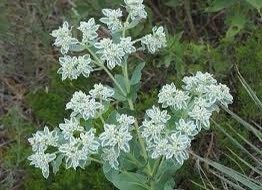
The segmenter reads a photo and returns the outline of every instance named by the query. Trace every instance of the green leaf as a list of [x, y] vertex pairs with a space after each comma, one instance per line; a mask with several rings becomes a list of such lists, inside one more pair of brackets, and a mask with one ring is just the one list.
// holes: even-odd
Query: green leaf
[[81, 119], [80, 122], [81, 126], [82, 126], [87, 130], [91, 129], [91, 128], [93, 125], [93, 120], [90, 119], [88, 120]]
[[121, 88], [126, 91], [125, 81], [125, 77], [123, 75], [117, 74], [115, 76], [116, 81], [120, 84]]
[[116, 115], [119, 113], [115, 110], [113, 111], [112, 111], [106, 120], [106, 123], [111, 124], [116, 124], [117, 123], [116, 119]]
[[119, 101], [126, 101], [127, 100], [125, 96], [124, 97], [118, 88], [113, 89], [115, 90], [115, 92], [113, 98]]
[[253, 6], [255, 8], [259, 10], [262, 8], [262, 1], [260, 0], [246, 0], [246, 2], [247, 2]]
[[113, 179], [120, 173], [116, 170], [112, 169], [110, 165], [109, 166], [109, 162], [108, 164], [107, 162], [103, 164], [103, 170], [104, 174], [107, 179], [108, 180], [112, 182], [113, 184]]
[[237, 1], [233, 0], [214, 0], [208, 8], [206, 8], [206, 12], [217, 12], [225, 8], [227, 8], [234, 4]]
[[130, 91], [129, 97], [134, 101], [137, 99], [137, 93], [140, 88], [141, 84], [140, 86], [140, 82], [135, 85], [132, 85]]
[[[117, 100], [122, 101], [126, 101], [126, 98], [118, 87], [115, 84], [114, 92], [115, 90], [114, 98]], [[117, 74], [116, 73], [115, 78], [116, 80], [124, 91], [126, 92], [125, 79], [125, 77], [123, 75]]]
[[146, 176], [137, 173], [131, 172], [124, 172], [117, 175], [115, 175], [113, 181], [112, 181], [115, 186], [121, 190], [147, 190], [148, 188], [146, 184], [147, 180]]
[[226, 37], [227, 39], [231, 39], [236, 35], [243, 29], [245, 24], [246, 24], [247, 20], [246, 16], [240, 13], [235, 13], [235, 15], [234, 16], [230, 18], [230, 26], [227, 32], [226, 33]]
[[131, 78], [131, 82], [130, 80], [131, 85], [135, 85], [135, 84], [139, 83], [140, 79], [141, 81], [142, 71], [143, 67], [144, 69], [145, 64], [143, 61], [142, 63], [138, 64], [135, 69]]
[[[159, 189], [163, 188], [163, 186], [167, 183], [170, 183], [170, 181], [175, 174], [177, 170], [182, 166], [178, 164], [176, 164], [173, 162], [168, 160], [164, 160], [156, 175], [157, 179], [158, 178], [157, 182], [158, 181], [155, 185]], [[167, 185], [168, 188], [168, 184]]]
[[175, 185], [175, 183], [174, 179], [170, 179], [169, 182], [168, 180], [164, 186], [164, 190], [173, 190]]

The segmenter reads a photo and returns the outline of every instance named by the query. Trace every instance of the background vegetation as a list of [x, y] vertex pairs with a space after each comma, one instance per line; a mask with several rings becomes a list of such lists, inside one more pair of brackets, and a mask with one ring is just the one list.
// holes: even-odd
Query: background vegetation
[[[162, 51], [156, 56], [146, 57], [142, 54], [135, 55], [147, 63], [142, 76], [143, 80], [142, 87], [136, 107], [141, 114], [155, 102], [157, 93], [161, 85], [171, 81], [179, 85], [182, 77], [198, 70], [212, 72], [219, 81], [228, 84], [234, 97], [234, 103], [229, 110], [221, 110], [220, 114], [213, 117], [212, 130], [205, 132], [198, 137], [193, 144], [191, 158], [175, 176], [176, 182], [176, 188], [187, 189], [255, 189], [262, 186], [262, 166], [261, 139], [262, 105], [260, 100], [262, 96], [262, 14], [261, 10], [262, 1], [256, 0], [145, 0], [150, 18], [132, 35], [139, 35], [150, 32], [152, 25], [164, 25], [168, 34], [168, 47]], [[40, 171], [30, 166], [26, 158], [30, 153], [30, 148], [26, 139], [34, 132], [45, 125], [55, 127], [68, 114], [64, 110], [65, 105], [75, 90], [80, 89], [87, 92], [98, 79], [109, 80], [105, 76], [97, 74], [87, 79], [81, 78], [76, 81], [68, 81], [62, 82], [56, 72], [58, 65], [58, 52], [53, 49], [52, 40], [49, 33], [60, 25], [66, 19], [73, 24], [91, 17], [101, 17], [100, 9], [107, 7], [114, 8], [119, 6], [120, 0], [0, 0], [0, 152], [0, 189], [19, 189], [36, 190], [48, 189], [57, 190], [74, 189], [79, 190], [86, 189], [109, 190], [114, 189], [106, 180], [99, 165], [93, 165], [83, 170], [62, 170], [55, 176], [51, 176], [48, 180], [44, 180]]]

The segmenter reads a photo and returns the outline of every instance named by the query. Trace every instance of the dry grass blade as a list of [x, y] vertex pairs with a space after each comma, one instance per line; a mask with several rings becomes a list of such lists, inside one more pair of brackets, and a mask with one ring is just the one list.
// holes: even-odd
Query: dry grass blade
[[[208, 159], [203, 158], [193, 153], [190, 153], [195, 157], [201, 161], [211, 166], [223, 174], [227, 176], [236, 181], [244, 186], [253, 190], [257, 190], [261, 189], [260, 183], [259, 182], [254, 180], [249, 177], [242, 174], [230, 168], [218, 163]], [[240, 186], [238, 187], [240, 187], [239, 189], [242, 187]], [[231, 183], [233, 184], [232, 180]]]
[[212, 120], [215, 125], [217, 128], [218, 129], [228, 137], [232, 142], [234, 144], [240, 149], [244, 152], [248, 154], [252, 159], [260, 165], [262, 164], [257, 158], [253, 155], [244, 147], [234, 138], [229, 134], [218, 124], [213, 120]]
[[250, 86], [242, 76], [239, 71], [237, 67], [236, 68], [238, 76], [239, 79], [242, 85], [245, 89], [251, 98], [260, 109], [261, 111], [262, 109], [262, 103], [256, 95], [256, 94], [252, 89]]
[[244, 120], [239, 116], [224, 106], [221, 106], [223, 110], [224, 110], [229, 114], [233, 117], [231, 118], [233, 118], [241, 124], [248, 130], [251, 131], [262, 143], [262, 133], [253, 126]]

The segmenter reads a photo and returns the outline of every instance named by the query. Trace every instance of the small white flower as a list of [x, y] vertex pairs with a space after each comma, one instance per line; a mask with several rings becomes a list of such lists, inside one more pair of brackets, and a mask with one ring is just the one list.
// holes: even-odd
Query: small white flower
[[212, 105], [207, 101], [207, 99], [202, 96], [198, 96], [200, 97], [196, 97], [193, 101], [193, 105], [196, 106], [207, 108], [208, 108]]
[[129, 142], [132, 138], [132, 136], [128, 129], [128, 128], [111, 124], [105, 124], [104, 127], [104, 132], [100, 134], [99, 138], [101, 142], [102, 147], [108, 147], [110, 148], [115, 147], [117, 151], [118, 150], [123, 150], [124, 152], [128, 152], [130, 151]]
[[78, 59], [77, 70], [80, 76], [81, 73], [84, 77], [89, 77], [90, 73], [94, 71], [93, 67], [94, 67], [91, 62], [92, 61], [89, 54], [85, 54], [87, 55], [79, 56]]
[[55, 154], [51, 154], [47, 153], [46, 154], [42, 151], [38, 151], [40, 152], [37, 152], [28, 157], [28, 161], [29, 160], [31, 161], [30, 165], [34, 165], [36, 168], [40, 168], [42, 171], [43, 176], [46, 178], [48, 178], [49, 174], [49, 163], [55, 159], [56, 157], [56, 155]]
[[82, 150], [83, 149], [87, 154], [94, 154], [98, 152], [98, 149], [100, 145], [100, 143], [96, 140], [95, 133], [96, 130], [92, 128], [88, 131], [84, 133], [80, 133], [80, 140], [83, 146]]
[[131, 37], [128, 37], [124, 38], [120, 38], [121, 42], [120, 40], [120, 46], [122, 47], [126, 54], [130, 54], [136, 52], [136, 48], [132, 45], [134, 44], [132, 41]]
[[189, 157], [187, 149], [190, 145], [190, 138], [186, 135], [184, 135], [179, 132], [176, 132], [172, 134], [169, 139], [170, 143], [171, 144], [168, 144], [165, 156], [166, 156], [166, 159], [170, 159], [172, 158], [180, 164], [182, 165], [184, 161], [185, 160]]
[[147, 110], [146, 113], [146, 115], [150, 118], [144, 120], [141, 127], [141, 133], [142, 137], [146, 139], [147, 144], [151, 143], [151, 141], [153, 141], [155, 142], [160, 140], [161, 139], [161, 135], [165, 127], [167, 122], [171, 117], [167, 112], [166, 110], [161, 111], [159, 108], [160, 107], [153, 106], [152, 108]]
[[177, 110], [183, 109], [187, 107], [187, 102], [190, 98], [186, 92], [179, 90], [177, 90], [175, 85], [174, 84], [174, 83], [169, 84], [163, 86], [158, 95], [159, 99], [158, 103], [162, 103], [163, 108], [165, 108], [169, 106], [174, 108], [175, 109], [179, 109]]
[[68, 22], [64, 22], [62, 27], [59, 27], [59, 29], [55, 30], [52, 31], [51, 36], [55, 37], [56, 38], [54, 44], [55, 46], [60, 47], [61, 47], [61, 52], [62, 54], [66, 54], [69, 50], [71, 44], [72, 45], [79, 43], [77, 39], [72, 37], [71, 29], [69, 29], [69, 25]]
[[87, 21], [89, 22], [83, 22], [85, 21], [80, 22], [80, 26], [77, 28], [82, 32], [83, 36], [82, 39], [82, 43], [89, 43], [91, 40], [91, 42], [95, 40], [98, 36], [97, 31], [99, 29], [99, 25], [96, 25], [94, 18], [91, 18]]
[[69, 119], [71, 120], [65, 119], [64, 118], [64, 123], [59, 124], [59, 127], [62, 131], [62, 133], [65, 139], [75, 138], [74, 137], [74, 132], [80, 132], [84, 131], [84, 128], [81, 126], [80, 125], [79, 120], [73, 117], [71, 118]]
[[152, 159], [156, 159], [163, 155], [165, 155], [167, 150], [168, 144], [168, 140], [166, 139], [159, 139], [161, 140], [157, 140], [153, 145], [148, 148], [153, 150], [152, 151], [151, 157]]
[[122, 11], [119, 9], [114, 10], [112, 9], [103, 9], [102, 12], [103, 13], [105, 17], [101, 18], [100, 21], [108, 26], [109, 29], [114, 32], [114, 31], [118, 30], [122, 28], [122, 23], [120, 19], [118, 19], [122, 17]]
[[76, 57], [72, 57], [68, 56], [60, 57], [59, 60], [61, 66], [58, 70], [57, 73], [62, 74], [62, 80], [69, 79], [71, 80], [76, 79], [81, 74], [86, 77], [89, 77], [90, 73], [94, 70], [93, 67], [93, 65], [91, 63], [91, 59], [89, 54], [85, 54], [87, 55]]
[[190, 137], [193, 137], [198, 134], [197, 126], [195, 124], [192, 120], [185, 121], [184, 119], [180, 119], [178, 123], [176, 123], [176, 130], [177, 130]]
[[105, 86], [100, 83], [99, 84], [95, 84], [93, 89], [89, 91], [89, 93], [93, 98], [100, 99], [105, 101], [109, 101], [113, 96], [114, 94], [114, 90], [111, 88]]
[[35, 151], [45, 151], [49, 145], [50, 146], [56, 147], [57, 146], [58, 136], [57, 131], [49, 131], [48, 127], [45, 126], [43, 131], [37, 131], [34, 135], [33, 133], [33, 137], [29, 138], [28, 140], [32, 147], [32, 150]]
[[126, 127], [128, 128], [135, 123], [135, 118], [133, 116], [129, 116], [125, 114], [120, 114], [122, 115], [117, 115], [116, 117], [117, 121], [121, 127]]
[[57, 72], [58, 74], [62, 74], [62, 80], [68, 79], [67, 78], [71, 80], [76, 79], [79, 75], [78, 69], [77, 68], [78, 64], [78, 60], [77, 57], [64, 56], [59, 58], [59, 62], [61, 66], [58, 70]]
[[154, 34], [149, 34], [143, 37], [141, 40], [142, 45], [147, 47], [148, 51], [153, 54], [161, 48], [164, 47], [166, 47], [166, 36], [164, 32], [164, 29], [161, 25], [159, 28], [155, 27], [152, 29], [153, 33]]
[[229, 92], [229, 88], [225, 85], [221, 84], [217, 85], [213, 85], [208, 86], [208, 91], [205, 96], [207, 100], [210, 104], [220, 103], [225, 106], [232, 103], [233, 102], [233, 98], [231, 94]]
[[100, 102], [96, 102], [96, 100], [89, 95], [87, 95], [81, 91], [77, 91], [79, 92], [75, 92], [69, 103], [66, 104], [66, 109], [70, 109], [74, 111], [71, 113], [71, 117], [73, 117], [80, 116], [86, 120], [90, 119], [91, 118], [95, 118], [97, 114], [101, 112], [102, 109], [103, 111], [103, 106]]
[[145, 10], [145, 6], [143, 4], [143, 0], [124, 0], [124, 1], [127, 6], [126, 5], [127, 12], [129, 12], [131, 19], [134, 20], [138, 21], [142, 19], [146, 19], [147, 17], [147, 12]]
[[186, 90], [195, 94], [200, 95], [207, 92], [208, 90], [209, 85], [216, 84], [217, 84], [217, 81], [213, 78], [211, 74], [207, 73], [197, 72], [195, 76], [184, 77], [183, 80], [183, 82], [186, 84], [182, 87]]
[[60, 145], [60, 146], [58, 150], [65, 156], [66, 166], [67, 169], [72, 167], [72, 168], [76, 169], [79, 166], [83, 168], [88, 158], [88, 152], [84, 152], [86, 151], [80, 148], [80, 144], [77, 139], [71, 138], [67, 143]]
[[230, 93], [230, 89], [225, 85], [221, 84], [219, 84], [221, 91], [219, 102], [223, 105], [227, 107], [229, 105], [227, 104], [232, 104], [233, 102], [233, 97]]
[[152, 108], [147, 110], [146, 113], [146, 114], [154, 123], [159, 124], [163, 124], [167, 123], [167, 122], [171, 117], [167, 112], [166, 110], [161, 111], [159, 108], [160, 107], [153, 106]]
[[104, 147], [103, 152], [101, 156], [104, 161], [109, 163], [110, 166], [116, 170], [118, 170], [119, 163], [117, 159], [118, 159], [119, 155], [119, 151], [117, 151], [113, 148], [105, 148]]
[[141, 128], [141, 134], [143, 138], [145, 138], [147, 143], [151, 143], [151, 141], [155, 141], [153, 142], [159, 141], [159, 140], [161, 137], [161, 135], [165, 127], [165, 124], [163, 123], [155, 123], [154, 121], [150, 120], [151, 121], [146, 120], [144, 121], [143, 122]]
[[201, 125], [202, 126], [207, 129], [209, 129], [210, 123], [210, 121], [209, 120], [212, 114], [210, 111], [203, 107], [202, 107], [195, 105], [192, 110], [188, 113], [191, 118], [197, 121], [196, 122], [196, 123], [199, 130], [201, 129]]
[[105, 38], [100, 41], [100, 42], [95, 43], [95, 47], [98, 49], [99, 49], [96, 53], [101, 55], [101, 57], [100, 57], [102, 61], [106, 61], [107, 65], [109, 69], [113, 69], [116, 65], [121, 65], [123, 57], [124, 57], [125, 53], [123, 49], [120, 44], [114, 44], [112, 40], [107, 38]]

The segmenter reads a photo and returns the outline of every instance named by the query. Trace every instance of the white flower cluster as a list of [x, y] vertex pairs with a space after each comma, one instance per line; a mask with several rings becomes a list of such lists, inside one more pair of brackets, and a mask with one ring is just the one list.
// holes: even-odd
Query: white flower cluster
[[147, 17], [147, 12], [145, 10], [145, 6], [143, 4], [143, 0], [124, 0], [124, 1], [126, 5], [127, 12], [129, 13], [132, 20], [134, 21], [138, 21], [142, 19], [146, 19]]
[[[100, 20], [108, 29], [111, 35], [104, 38], [99, 38], [98, 31], [100, 27], [96, 22], [94, 18], [91, 18], [87, 21], [81, 21], [79, 26], [77, 28], [82, 34], [82, 39], [80, 40], [73, 36], [72, 31], [74, 28], [69, 26], [68, 22], [64, 22], [62, 27], [52, 32], [51, 35], [56, 38], [54, 45], [57, 47], [61, 48], [61, 53], [65, 55], [59, 59], [61, 67], [57, 72], [62, 75], [62, 80], [68, 79], [72, 80], [78, 78], [81, 74], [85, 77], [89, 77], [90, 73], [94, 72], [94, 66], [100, 66], [105, 63], [110, 70], [117, 66], [121, 66], [128, 56], [138, 50], [143, 50], [148, 49], [149, 53], [154, 53], [161, 48], [166, 46], [166, 37], [163, 27], [153, 27], [153, 34], [149, 34], [139, 39], [134, 40], [134, 42], [130, 36], [125, 36], [125, 31], [132, 28], [142, 20], [146, 18], [147, 14], [143, 0], [124, 0], [126, 5], [124, 6], [128, 15], [128, 16], [124, 22], [123, 13], [120, 8], [116, 9], [103, 9], [102, 12], [104, 16]], [[88, 54], [79, 57], [66, 55], [65, 54], [73, 52], [80, 52], [86, 50], [92, 55], [93, 61]], [[140, 47], [134, 44], [141, 42]]]
[[[59, 128], [51, 131], [45, 126], [44, 131], [39, 131], [34, 134], [33, 137], [28, 139], [32, 147], [34, 153], [28, 157], [32, 165], [41, 169], [44, 177], [47, 178], [49, 175], [49, 163], [54, 163], [62, 159], [64, 160], [67, 168], [72, 168], [76, 169], [78, 167], [84, 168], [91, 155], [97, 154], [101, 143], [101, 149], [104, 161], [109, 163], [113, 168], [117, 169], [119, 164], [117, 160], [121, 151], [126, 153], [130, 151], [129, 142], [132, 138], [131, 132], [130, 132], [135, 121], [134, 117], [124, 114], [115, 116], [116, 124], [104, 124], [104, 132], [98, 137], [95, 136], [95, 129], [93, 128], [86, 130], [80, 123], [81, 119], [87, 120], [92, 119], [102, 114], [104, 108], [104, 104], [111, 100], [114, 94], [114, 90], [100, 83], [94, 85], [94, 88], [89, 91], [89, 96], [81, 91], [75, 92], [70, 102], [66, 105], [67, 109], [73, 109], [70, 119], [64, 119], [64, 123], [59, 124]], [[55, 148], [57, 148], [57, 152], [49, 152]], [[54, 147], [51, 149], [48, 147]]]
[[89, 92], [89, 94], [95, 99], [106, 101], [110, 101], [114, 94], [114, 90], [112, 88], [108, 87], [105, 86], [100, 83], [99, 84], [95, 84], [93, 90], [92, 88]]
[[[100, 144], [95, 136], [95, 129], [91, 128], [91, 129], [87, 131], [81, 126], [78, 119], [74, 118], [69, 119], [71, 120], [65, 119], [65, 123], [59, 124], [60, 131], [59, 129], [50, 132], [46, 126], [43, 131], [39, 131], [30, 138], [29, 137], [29, 141], [35, 154], [33, 154], [27, 158], [31, 161], [31, 165], [34, 165], [42, 170], [43, 175], [46, 179], [49, 175], [49, 162], [55, 162], [55, 158], [61, 157], [65, 160], [66, 168], [71, 168], [71, 167], [75, 169], [79, 166], [83, 168], [85, 165], [90, 155], [97, 153], [99, 148]], [[48, 147], [56, 147], [58, 151], [51, 153]], [[50, 152], [50, 153], [45, 153], [46, 151]]]
[[72, 99], [66, 105], [66, 109], [70, 109], [73, 110], [71, 114], [71, 117], [80, 117], [85, 119], [86, 120], [90, 119], [91, 118], [95, 118], [100, 111], [103, 110], [103, 106], [102, 103], [98, 102], [93, 98], [92, 99], [91, 95], [86, 95], [84, 92], [80, 91], [79, 91], [74, 93]]
[[58, 147], [58, 136], [57, 131], [49, 131], [48, 127], [44, 127], [44, 131], [38, 131], [30, 138], [28, 140], [32, 147], [33, 153], [32, 155], [27, 158], [31, 161], [30, 165], [34, 165], [36, 167], [41, 169], [43, 175], [46, 179], [49, 175], [49, 163], [55, 159], [56, 155], [52, 153], [45, 153], [48, 148], [48, 146], [57, 147]]
[[162, 26], [158, 28], [156, 27], [155, 27], [152, 29], [153, 33], [151, 34], [149, 34], [143, 37], [141, 40], [142, 45], [147, 47], [148, 51], [153, 54], [161, 48], [166, 47], [166, 39], [164, 31], [164, 28]]
[[71, 45], [74, 45], [78, 43], [78, 41], [77, 39], [72, 37], [71, 28], [69, 30], [69, 26], [68, 22], [64, 22], [62, 27], [59, 27], [59, 29], [52, 31], [51, 36], [55, 37], [56, 39], [54, 43], [55, 46], [60, 47], [61, 47], [61, 53], [64, 54], [68, 53], [69, 49]]
[[[72, 168], [76, 169], [78, 167], [84, 168], [91, 155], [97, 154], [100, 147], [101, 146], [102, 155], [101, 156], [104, 161], [109, 163], [112, 168], [118, 169], [119, 164], [118, 159], [121, 151], [128, 153], [130, 150], [129, 142], [132, 138], [131, 131], [135, 120], [133, 116], [129, 116], [125, 114], [117, 115], [116, 118], [116, 124], [104, 124], [104, 132], [101, 133], [98, 138], [95, 135], [95, 129], [91, 128], [90, 130], [86, 131], [84, 127], [80, 125], [79, 119], [72, 117], [63, 121], [65, 122], [58, 125], [60, 130], [50, 131], [46, 126], [43, 131], [39, 131], [30, 138], [29, 139], [34, 154], [28, 157], [32, 165], [41, 169], [44, 177], [47, 178], [49, 175], [49, 163], [54, 162], [58, 155], [64, 159], [67, 168]], [[44, 153], [51, 146], [59, 149], [54, 153]]]
[[62, 67], [58, 69], [58, 73], [62, 75], [62, 80], [68, 79], [72, 80], [73, 79], [77, 79], [81, 74], [86, 77], [89, 77], [90, 73], [94, 70], [93, 67], [94, 67], [92, 63], [91, 64], [91, 59], [89, 54], [85, 54], [87, 55], [76, 57], [72, 57], [68, 56], [60, 57], [59, 60], [61, 66]]
[[105, 38], [95, 44], [95, 47], [98, 49], [97, 54], [101, 55], [101, 60], [106, 61], [107, 65], [109, 69], [113, 69], [116, 65], [121, 65], [123, 57], [124, 57], [125, 53], [123, 47], [122, 48], [121, 44], [115, 44], [111, 39]]
[[82, 33], [82, 43], [85, 44], [89, 44], [87, 43], [92, 42], [96, 40], [98, 36], [97, 32], [100, 26], [98, 25], [96, 25], [95, 20], [96, 19], [92, 18], [87, 21], [89, 22], [82, 21], [80, 22], [80, 26], [78, 28]]
[[78, 91], [73, 94], [73, 96], [70, 101], [66, 105], [66, 109], [68, 109], [73, 110], [71, 114], [71, 117], [79, 117], [84, 119], [87, 120], [91, 118], [95, 118], [104, 111], [104, 103], [110, 101], [112, 98], [114, 94], [114, 90], [111, 88], [104, 86], [100, 83], [94, 85], [94, 88], [89, 91], [89, 95], [88, 95], [81, 91]]
[[190, 98], [188, 95], [188, 93], [184, 91], [176, 89], [176, 86], [172, 83], [169, 85], [164, 85], [160, 91], [158, 97], [159, 97], [159, 101], [157, 102], [161, 103], [163, 108], [166, 108], [170, 106], [174, 108], [175, 109], [179, 109], [186, 108], [187, 106], [187, 102]]
[[104, 132], [100, 134], [99, 138], [101, 142], [101, 146], [103, 147], [102, 151], [103, 151], [102, 157], [104, 161], [109, 163], [112, 168], [117, 169], [118, 169], [119, 164], [118, 159], [119, 156], [121, 151], [128, 153], [130, 150], [129, 142], [132, 138], [131, 132], [130, 132], [135, 121], [134, 117], [126, 115], [127, 114], [117, 115], [117, 124], [104, 124]]
[[[141, 135], [145, 140], [152, 159], [155, 159], [163, 155], [167, 159], [172, 159], [181, 164], [188, 158], [188, 150], [191, 141], [200, 131], [202, 127], [209, 130], [210, 123], [209, 121], [213, 111], [217, 110], [219, 104], [226, 106], [232, 102], [233, 98], [229, 92], [229, 89], [226, 85], [218, 84], [211, 74], [205, 73], [197, 72], [195, 76], [185, 77], [183, 80], [184, 83], [183, 90], [178, 90], [173, 83], [163, 86], [158, 95], [159, 98], [158, 103], [162, 104], [162, 107], [166, 109], [161, 111], [160, 108], [154, 106], [146, 112], [146, 117], [141, 127]], [[173, 114], [168, 115], [168, 111]]]
[[119, 9], [114, 10], [110, 9], [103, 9], [102, 12], [103, 13], [105, 17], [101, 18], [100, 21], [108, 26], [109, 30], [114, 31], [118, 30], [122, 28], [122, 22], [119, 18], [123, 17], [122, 16], [122, 11]]

